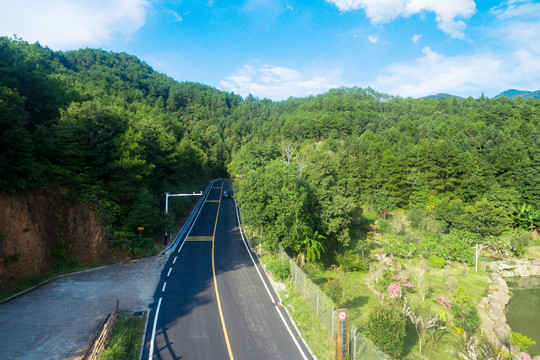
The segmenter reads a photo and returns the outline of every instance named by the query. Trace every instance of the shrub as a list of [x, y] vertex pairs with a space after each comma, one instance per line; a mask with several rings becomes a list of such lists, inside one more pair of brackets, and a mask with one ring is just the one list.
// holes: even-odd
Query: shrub
[[290, 266], [287, 260], [283, 260], [283, 261], [279, 259], [271, 256], [266, 265], [266, 269], [270, 272], [278, 279], [283, 280], [287, 279], [290, 275]]
[[527, 352], [527, 351], [531, 345], [535, 345], [537, 341], [534, 341], [530, 338], [519, 333], [515, 332], [511, 332], [511, 337], [509, 340], [510, 345], [514, 348], [519, 350], [520, 351]]
[[423, 222], [428, 216], [428, 214], [426, 210], [421, 208], [413, 208], [407, 213], [407, 217], [409, 221], [411, 226], [416, 229], [421, 229], [421, 225]]
[[407, 241], [404, 237], [400, 236], [392, 236], [385, 240], [383, 247], [385, 253], [390, 253], [396, 257], [405, 258], [410, 258], [417, 254], [417, 245], [413, 243]]
[[523, 231], [515, 231], [517, 232], [512, 232], [509, 238], [510, 247], [515, 256], [519, 258], [523, 257], [526, 252], [526, 247], [529, 245], [532, 238], [532, 233]]
[[456, 292], [455, 299], [452, 305], [452, 311], [454, 318], [454, 324], [461, 329], [463, 329], [469, 338], [475, 334], [481, 324], [481, 319], [476, 305], [470, 296], [468, 296], [463, 288], [458, 288]]
[[428, 262], [429, 265], [436, 268], [440, 268], [440, 269], [444, 268], [446, 264], [446, 260], [444, 258], [437, 256], [430, 256]]
[[377, 223], [379, 230], [379, 232], [385, 234], [389, 233], [391, 229], [391, 225], [390, 222], [383, 220], [379, 220]]
[[324, 293], [332, 299], [335, 304], [339, 304], [344, 294], [344, 289], [339, 279], [329, 279], [323, 286], [322, 288]]
[[353, 250], [349, 250], [344, 253], [335, 255], [341, 269], [345, 271], [365, 271], [367, 266], [363, 263], [361, 258], [357, 252]]
[[406, 320], [401, 315], [398, 309], [390, 306], [381, 304], [373, 309], [370, 313], [364, 334], [369, 339], [383, 351], [394, 358], [399, 358], [402, 354], [405, 337]]
[[462, 239], [456, 238], [451, 235], [438, 237], [426, 237], [420, 246], [424, 257], [428, 258], [432, 256], [442, 257], [448, 261], [455, 261], [469, 264], [470, 265], [474, 264], [474, 251], [469, 244]]

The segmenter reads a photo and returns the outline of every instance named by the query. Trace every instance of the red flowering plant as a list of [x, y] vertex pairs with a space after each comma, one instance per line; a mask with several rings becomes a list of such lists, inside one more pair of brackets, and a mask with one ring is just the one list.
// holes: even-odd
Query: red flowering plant
[[398, 262], [396, 268], [396, 272], [392, 276], [393, 282], [389, 285], [387, 289], [390, 297], [395, 298], [402, 298], [402, 289], [407, 288], [411, 288], [415, 285], [408, 283], [408, 277], [398, 274], [403, 269], [400, 262]]

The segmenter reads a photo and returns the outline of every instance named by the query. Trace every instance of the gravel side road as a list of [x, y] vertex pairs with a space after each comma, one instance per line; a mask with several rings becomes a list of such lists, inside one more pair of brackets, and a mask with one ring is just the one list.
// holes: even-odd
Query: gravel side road
[[93, 334], [97, 331], [108, 314], [113, 311], [118, 298], [120, 302], [120, 311], [146, 309], [153, 301], [152, 297], [159, 282], [163, 266], [168, 259], [168, 255], [161, 255], [124, 264], [119, 264], [68, 275], [54, 280], [49, 283], [0, 305], [0, 358], [8, 360], [15, 359], [81, 359], [90, 344]]

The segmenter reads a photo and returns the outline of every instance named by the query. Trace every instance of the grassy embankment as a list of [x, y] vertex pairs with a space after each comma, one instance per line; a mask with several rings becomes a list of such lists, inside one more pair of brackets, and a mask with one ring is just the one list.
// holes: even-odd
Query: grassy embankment
[[[479, 258], [477, 273], [474, 266], [458, 263], [447, 263], [443, 268], [426, 265], [429, 261], [420, 257], [407, 259], [395, 258], [391, 260], [394, 266], [373, 255], [382, 254], [381, 244], [385, 238], [386, 234], [378, 234], [373, 237], [373, 242], [370, 249], [371, 257], [368, 271], [344, 271], [338, 267], [319, 264], [309, 264], [303, 268], [312, 281], [322, 287], [330, 279], [337, 279], [343, 289], [343, 293], [336, 302], [337, 307], [348, 309], [351, 323], [360, 328], [366, 324], [369, 313], [380, 301], [372, 289], [385, 295], [386, 300], [391, 302], [381, 279], [382, 268], [394, 268], [398, 261], [403, 269], [400, 274], [408, 277], [415, 287], [406, 290], [404, 294], [413, 306], [420, 306], [435, 315], [439, 314], [446, 318], [446, 329], [437, 332], [435, 337], [425, 339], [421, 354], [419, 350], [418, 335], [414, 325], [408, 319], [406, 330], [405, 342], [401, 359], [456, 359], [456, 355], [449, 351], [463, 351], [462, 344], [463, 335], [452, 324], [452, 313], [440, 306], [434, 297], [443, 296], [452, 301], [457, 288], [463, 288], [477, 305], [485, 295], [489, 284], [488, 262], [500, 259], [485, 251]], [[329, 334], [295, 288], [294, 283], [286, 280], [287, 290], [281, 294], [284, 302], [314, 353], [320, 359], [333, 359], [333, 342]], [[538, 240], [528, 247], [524, 258], [533, 259], [540, 259], [540, 244]], [[424, 301], [421, 300], [421, 292], [418, 287], [418, 281], [422, 282], [425, 290]], [[424, 272], [423, 280], [418, 280], [417, 275]], [[267, 261], [263, 256], [263, 262]]]

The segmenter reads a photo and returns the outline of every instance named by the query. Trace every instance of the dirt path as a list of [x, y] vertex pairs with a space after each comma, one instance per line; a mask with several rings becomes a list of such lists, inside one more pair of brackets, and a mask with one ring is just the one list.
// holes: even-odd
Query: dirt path
[[120, 264], [69, 275], [55, 280], [28, 293], [0, 305], [0, 357], [7, 360], [14, 359], [81, 359], [84, 355], [92, 336], [98, 329], [107, 315], [114, 309], [116, 299], [120, 299], [120, 310], [134, 310], [147, 309], [149, 304], [153, 302], [152, 298], [163, 266], [169, 256], [163, 255], [124, 264]]

